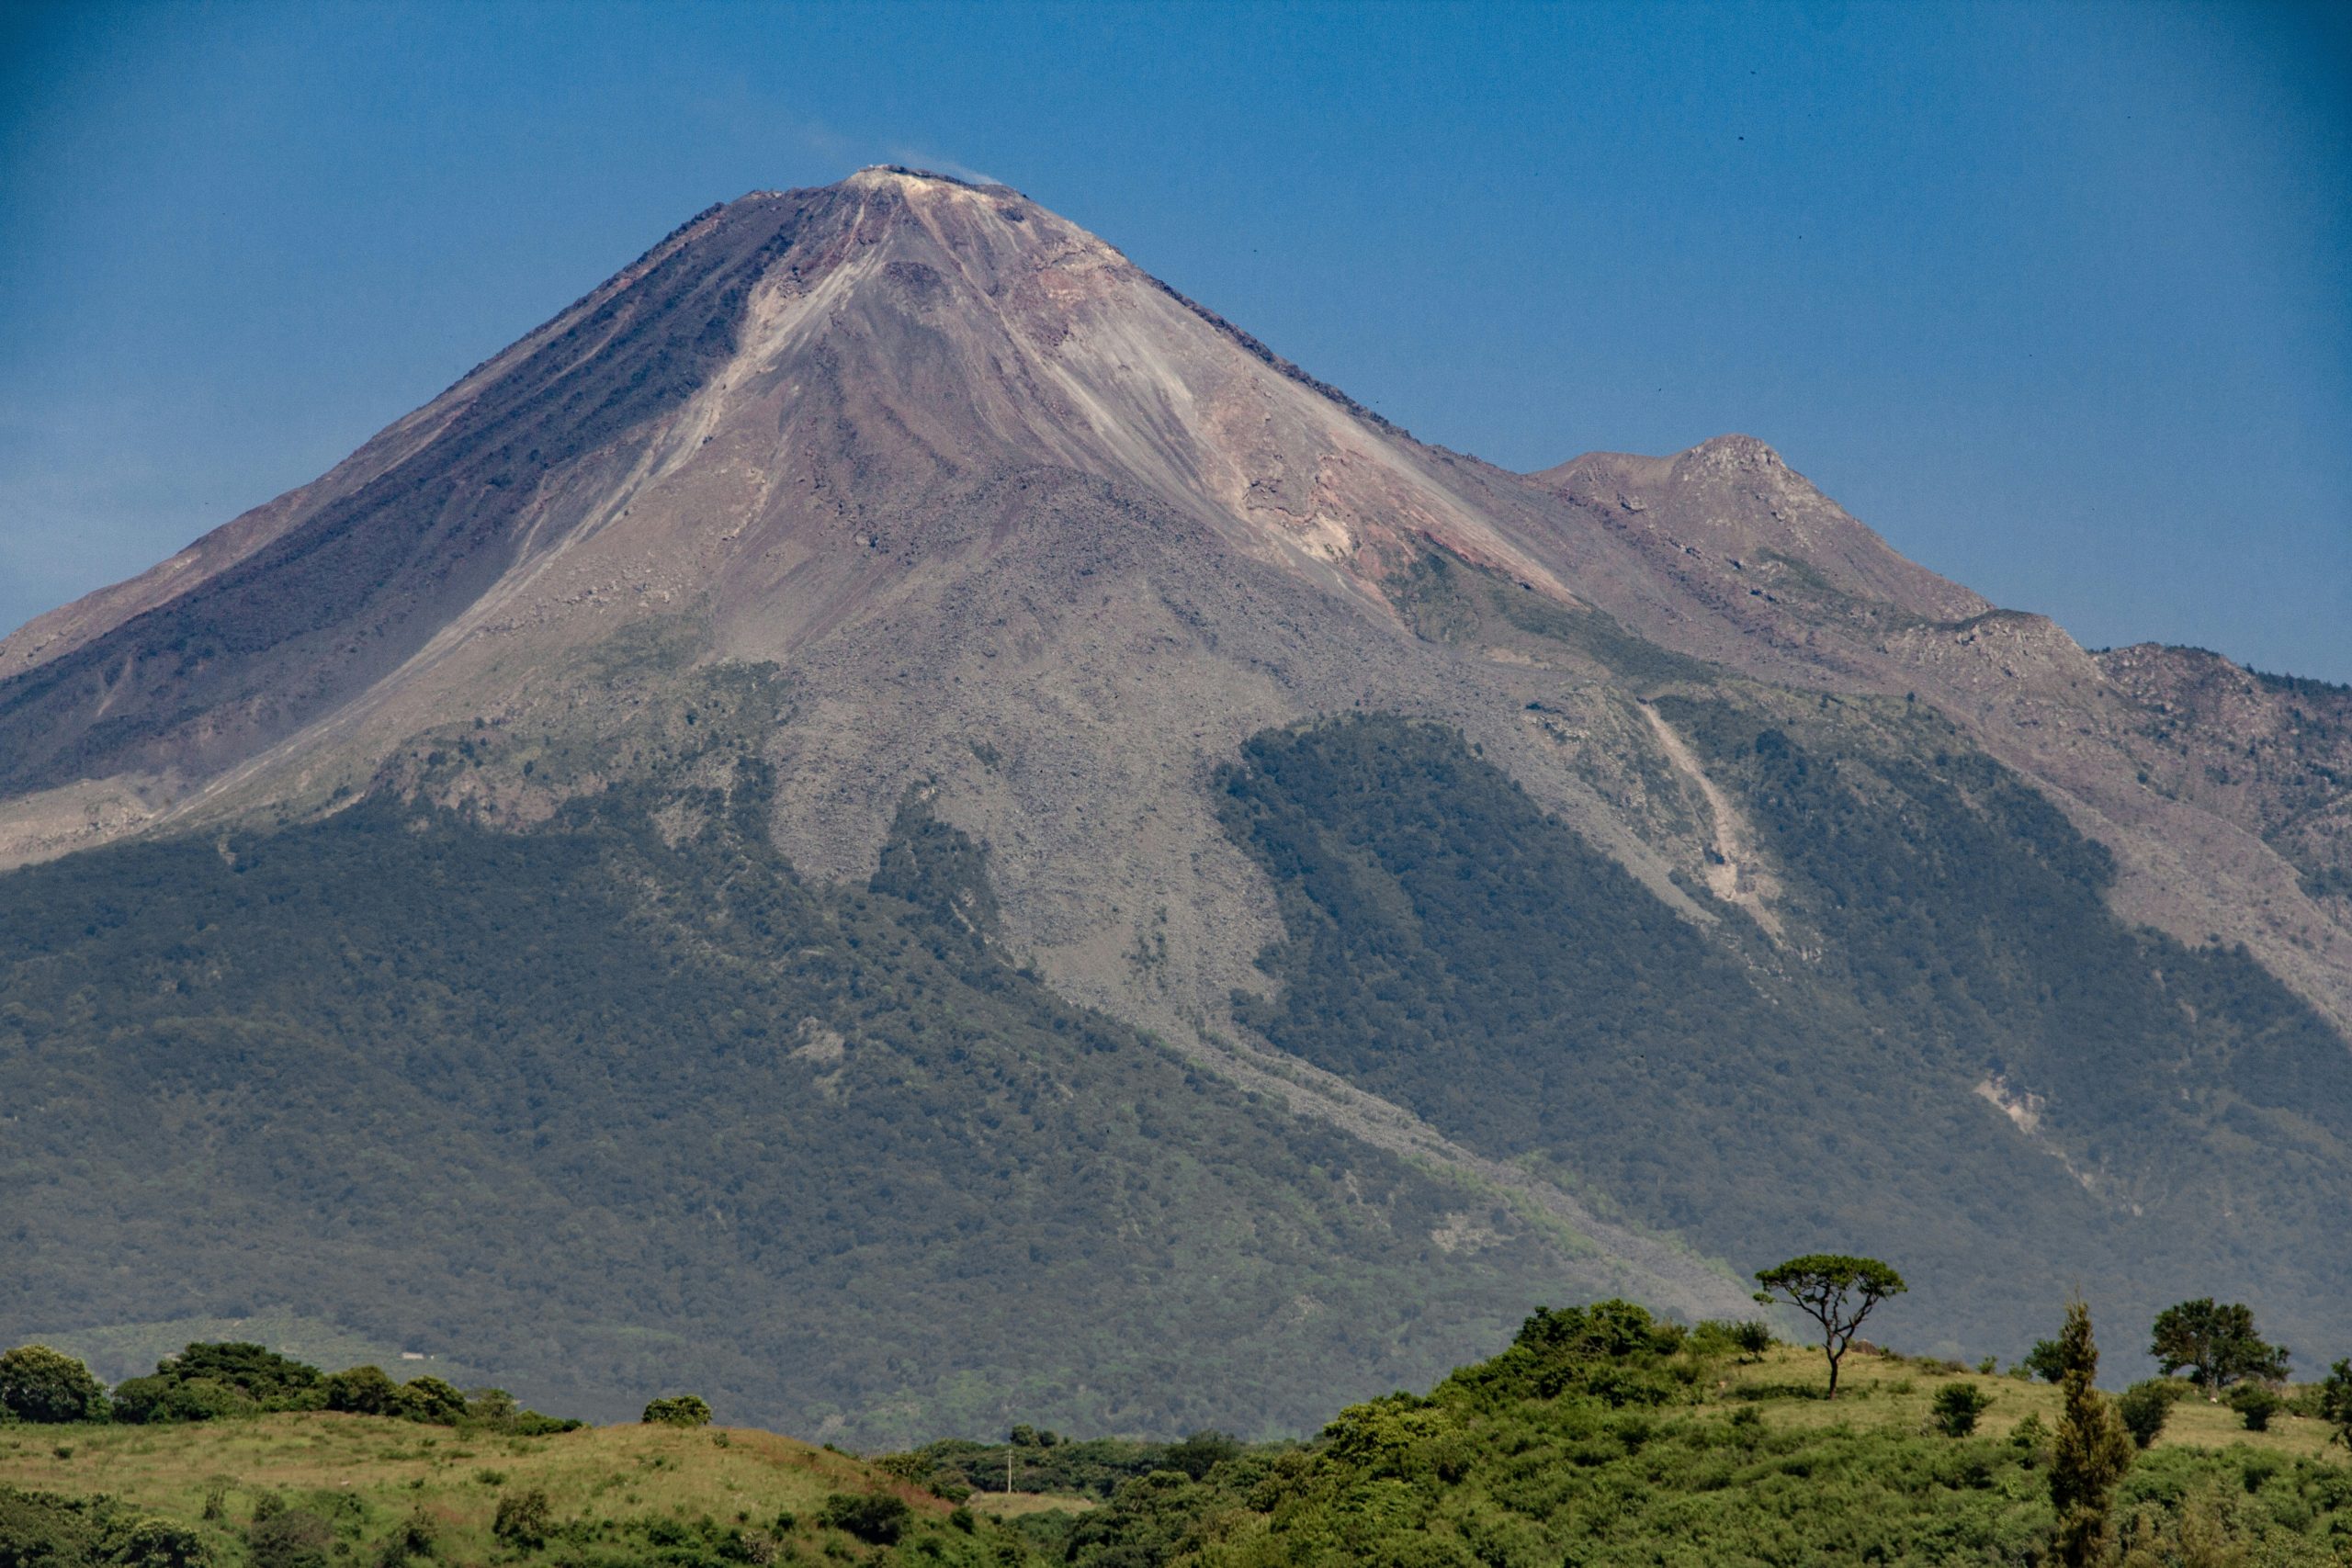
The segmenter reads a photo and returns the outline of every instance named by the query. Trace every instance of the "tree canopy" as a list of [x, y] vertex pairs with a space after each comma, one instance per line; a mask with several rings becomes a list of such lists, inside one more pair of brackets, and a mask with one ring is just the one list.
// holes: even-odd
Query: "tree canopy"
[[2078, 1299], [2069, 1303], [2065, 1325], [2058, 1341], [2064, 1405], [2053, 1446], [2050, 1472], [2051, 1495], [2056, 1517], [2058, 1560], [2068, 1568], [2088, 1568], [2106, 1560], [2112, 1537], [2111, 1509], [2114, 1492], [2133, 1458], [2133, 1442], [2118, 1414], [2094, 1385], [2098, 1359], [2088, 1305]]
[[2335, 1428], [2334, 1440], [2352, 1450], [2352, 1358], [2334, 1362], [2327, 1377], [2320, 1382], [2317, 1413]]
[[21, 1422], [50, 1424], [107, 1419], [108, 1408], [105, 1390], [82, 1361], [45, 1346], [32, 1343], [0, 1354], [0, 1412]]
[[699, 1396], [689, 1393], [654, 1399], [647, 1404], [640, 1418], [642, 1423], [687, 1427], [698, 1427], [709, 1424], [712, 1418], [711, 1406]]
[[2165, 1308], [2154, 1322], [2150, 1352], [2166, 1376], [2185, 1369], [2211, 1401], [2230, 1385], [2250, 1379], [2277, 1382], [2287, 1375], [2288, 1351], [2260, 1338], [2250, 1308], [2242, 1303], [2219, 1304], [2211, 1298], [2203, 1298]]
[[1883, 1300], [1905, 1292], [1908, 1287], [1897, 1271], [1879, 1259], [1845, 1255], [1810, 1254], [1790, 1259], [1756, 1274], [1760, 1288], [1754, 1299], [1766, 1305], [1784, 1299], [1813, 1318], [1820, 1327], [1829, 1368], [1828, 1396], [1836, 1397], [1840, 1364], [1862, 1322]]

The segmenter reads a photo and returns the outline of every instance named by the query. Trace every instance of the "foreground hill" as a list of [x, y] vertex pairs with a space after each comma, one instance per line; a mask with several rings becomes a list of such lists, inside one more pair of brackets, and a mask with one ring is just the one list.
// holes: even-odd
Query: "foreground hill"
[[2141, 1317], [2186, 1289], [2248, 1300], [2305, 1363], [2352, 1339], [2352, 694], [2169, 649], [2098, 654], [1903, 559], [1757, 440], [1726, 435], [1668, 459], [1597, 455], [1526, 477], [1413, 441], [1025, 197], [893, 169], [818, 190], [759, 193], [709, 211], [316, 481], [0, 645], [0, 1188], [22, 1266], [0, 1272], [0, 1334], [136, 1337], [140, 1325], [271, 1313], [501, 1371], [531, 1400], [609, 1416], [688, 1381], [763, 1421], [871, 1442], [1028, 1419], [1090, 1430], [1301, 1429], [1338, 1398], [1430, 1381], [1543, 1297], [1624, 1291], [1693, 1319], [1739, 1308], [1747, 1270], [1822, 1246], [1884, 1254], [1915, 1281], [1894, 1331], [1967, 1356], [2021, 1351], [2072, 1282]]
[[[851, 1457], [763, 1431], [628, 1425], [531, 1438], [432, 1428], [392, 1418], [319, 1413], [262, 1416], [182, 1427], [0, 1427], [0, 1561], [42, 1568], [90, 1568], [110, 1561], [162, 1568], [168, 1562], [283, 1568], [353, 1560], [394, 1567], [402, 1562], [740, 1564], [828, 1558], [982, 1564], [1026, 1555], [1003, 1529]], [[518, 1505], [534, 1517], [519, 1531], [513, 1521]]]
[[[1850, 1356], [1837, 1402], [1823, 1400], [1819, 1353], [1783, 1346], [1742, 1352], [1719, 1325], [1690, 1335], [1617, 1302], [1590, 1314], [1537, 1314], [1501, 1356], [1457, 1371], [1425, 1396], [1399, 1393], [1341, 1411], [1312, 1441], [1249, 1446], [1209, 1432], [1173, 1445], [1061, 1441], [1023, 1427], [1009, 1445], [945, 1440], [870, 1463], [760, 1431], [627, 1426], [526, 1438], [344, 1414], [272, 1415], [185, 1426], [0, 1427], [0, 1561], [49, 1568], [295, 1567], [345, 1561], [708, 1565], [830, 1561], [1140, 1568], [1220, 1564], [1542, 1565], [2034, 1562], [2049, 1561], [2051, 1449], [2062, 1401], [2050, 1384], [1968, 1373], [1952, 1362], [1873, 1352]], [[2352, 1467], [2320, 1421], [2281, 1413], [2261, 1432], [2191, 1394], [2176, 1403], [2153, 1447], [2133, 1459], [2113, 1508], [2123, 1568], [2256, 1562], [2289, 1568], [2340, 1563], [2352, 1538]], [[1957, 1388], [1989, 1400], [1968, 1436], [1939, 1429], [1934, 1407]]]
[[[1197, 1475], [1164, 1471], [1122, 1485], [1098, 1511], [1023, 1524], [1054, 1556], [1082, 1566], [1414, 1564], [1418, 1568], [1680, 1565], [2053, 1562], [2050, 1472], [2061, 1398], [2050, 1385], [1968, 1374], [1952, 1362], [1888, 1356], [1862, 1359], [1835, 1403], [1822, 1399], [1819, 1354], [1782, 1348], [1751, 1359], [1702, 1337], [1623, 1332], [1644, 1318], [1635, 1308], [1610, 1326], [1539, 1314], [1506, 1354], [1459, 1371], [1425, 1396], [1401, 1393], [1344, 1411], [1304, 1450], [1243, 1453]], [[2267, 1432], [2244, 1432], [2233, 1414], [2190, 1399], [2177, 1404], [2154, 1447], [2136, 1456], [2115, 1495], [2111, 1518], [2123, 1568], [2250, 1562], [2323, 1567], [2352, 1547], [2352, 1472], [2319, 1422], [2280, 1416]], [[1962, 1385], [1991, 1400], [1970, 1436], [1947, 1436], [1931, 1415], [1938, 1394]]]

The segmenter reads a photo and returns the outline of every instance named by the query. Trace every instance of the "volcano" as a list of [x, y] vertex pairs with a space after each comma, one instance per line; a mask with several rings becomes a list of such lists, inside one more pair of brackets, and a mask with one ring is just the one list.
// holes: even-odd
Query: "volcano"
[[[1183, 1419], [1274, 1430], [1328, 1404], [1327, 1384], [1266, 1385], [1263, 1359], [1325, 1354], [1338, 1382], [1385, 1389], [1474, 1354], [1534, 1292], [1623, 1290], [1690, 1316], [1741, 1311], [1740, 1273], [1818, 1246], [1904, 1260], [1917, 1337], [1974, 1354], [2023, 1348], [2068, 1281], [2102, 1286], [2129, 1308], [2235, 1292], [2318, 1350], [2352, 1336], [2337, 1225], [2352, 1180], [2352, 693], [2156, 646], [2098, 652], [1903, 558], [1755, 438], [1729, 434], [1666, 458], [1596, 453], [1529, 476], [1420, 443], [1018, 192], [896, 167], [717, 206], [321, 478], [0, 642], [0, 855], [19, 911], [1, 1059], [10, 1103], [54, 1108], [47, 1137], [7, 1178], [42, 1262], [0, 1297], [0, 1327], [78, 1332], [270, 1306], [390, 1340], [434, 1330], [548, 1398], [613, 1409], [689, 1370], [770, 1418], [877, 1438], [970, 1411], [1134, 1428]], [[1036, 1110], [1055, 1096], [1131, 1118], [1085, 1180], [1188, 1195], [1148, 1209], [1035, 1210], [1072, 1133]], [[1169, 1359], [1078, 1366], [996, 1337], [1046, 1291], [1100, 1332], [1148, 1332]], [[517, 976], [555, 957], [680, 997], [661, 1018]], [[465, 888], [466, 954], [370, 901], [407, 886]], [[421, 1180], [443, 1223], [522, 1250], [458, 1266], [389, 1196]], [[790, 1202], [759, 1139], [831, 1165], [862, 1197]], [[937, 1305], [899, 1349], [871, 1349], [874, 1294], [842, 1269]], [[240, 885], [275, 867], [285, 947], [242, 953]], [[772, 1295], [823, 1279], [825, 1325], [797, 1352]], [[1152, 1401], [1214, 1344], [1227, 1408]], [[947, 1250], [907, 1210], [987, 1189]], [[348, 1283], [376, 1256], [421, 1281], [389, 1299]], [[888, 1026], [856, 1009], [893, 986], [930, 999]], [[167, 1280], [108, 1285], [122, 1251], [170, 1259]], [[632, 1141], [672, 1134], [714, 1151], [699, 1172]], [[253, 1153], [288, 1122], [318, 1139], [288, 1165]], [[861, 979], [809, 968], [842, 942]]]

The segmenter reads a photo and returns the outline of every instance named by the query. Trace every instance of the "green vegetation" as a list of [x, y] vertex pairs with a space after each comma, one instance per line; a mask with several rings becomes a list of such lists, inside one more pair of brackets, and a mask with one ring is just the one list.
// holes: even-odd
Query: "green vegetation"
[[2333, 1365], [2327, 1377], [2319, 1384], [2312, 1413], [2334, 1427], [2334, 1440], [2352, 1451], [2352, 1359], [2339, 1359]]
[[[1473, 1565], [2098, 1562], [2130, 1568], [2235, 1562], [2319, 1568], [2352, 1544], [2352, 1466], [2333, 1456], [2324, 1383], [2291, 1393], [2265, 1431], [2243, 1431], [2229, 1411], [2194, 1400], [2169, 1429], [2136, 1441], [2091, 1382], [2098, 1362], [2087, 1310], [2076, 1302], [2059, 1337], [2060, 1385], [1999, 1378], [1855, 1342], [1839, 1398], [1826, 1397], [1815, 1349], [1760, 1342], [1751, 1323], [1671, 1324], [1624, 1300], [1534, 1311], [1498, 1357], [1458, 1370], [1425, 1396], [1396, 1393], [1342, 1410], [1312, 1441], [1250, 1444], [1212, 1430], [1172, 1443], [1068, 1439], [1024, 1423], [999, 1445], [947, 1440], [868, 1462], [765, 1433], [655, 1420], [560, 1433], [309, 1410], [175, 1424], [0, 1425], [0, 1568], [292, 1568], [483, 1562], [548, 1568], [752, 1568], [819, 1561], [1091, 1568], [1338, 1568], [1354, 1562]], [[198, 1347], [198, 1362], [266, 1368], [249, 1346]], [[295, 1363], [277, 1378], [294, 1398], [315, 1391]]]
[[1780, 885], [1778, 941], [1729, 905], [1711, 928], [1683, 919], [1447, 729], [1381, 716], [1258, 735], [1220, 780], [1226, 829], [1272, 880], [1286, 933], [1261, 960], [1281, 987], [1271, 998], [1236, 997], [1237, 1016], [1275, 1044], [1404, 1104], [1484, 1152], [1532, 1160], [1646, 1224], [1749, 1269], [1815, 1247], [1832, 1226], [1861, 1250], [1901, 1255], [1915, 1293], [1885, 1308], [1888, 1331], [1973, 1355], [2027, 1345], [2075, 1279], [2135, 1319], [2164, 1304], [2139, 1294], [2155, 1278], [2256, 1277], [2290, 1344], [2340, 1344], [2352, 1337], [2352, 1259], [2339, 1243], [2343, 1213], [2352, 1213], [2352, 1051], [2243, 952], [2182, 944], [2119, 921], [2103, 900], [2114, 869], [2055, 807], [1931, 715], [1899, 703], [1816, 702], [1727, 683], [1655, 703], [1745, 813]]
[[957, 1438], [939, 1440], [880, 1461], [892, 1472], [958, 1501], [977, 1495], [1022, 1495], [1107, 1500], [1125, 1483], [1160, 1472], [1173, 1472], [1197, 1480], [1217, 1465], [1244, 1452], [1244, 1445], [1231, 1435], [1207, 1429], [1173, 1443], [1124, 1438], [1063, 1439], [1020, 1426], [1004, 1443], [993, 1444]]
[[[1162, 1470], [1125, 1483], [1099, 1509], [1024, 1516], [1019, 1525], [1049, 1558], [1085, 1568], [1272, 1568], [1276, 1565], [1416, 1564], [1433, 1568], [1753, 1564], [2052, 1562], [2074, 1544], [2107, 1540], [2129, 1568], [2196, 1563], [2335, 1564], [2352, 1538], [2352, 1469], [2324, 1454], [2316, 1421], [2255, 1437], [2204, 1424], [2133, 1458], [2086, 1380], [2070, 1388], [1975, 1377], [1946, 1364], [1861, 1350], [1838, 1402], [1822, 1397], [1815, 1352], [1784, 1347], [1745, 1363], [1721, 1330], [1686, 1331], [1619, 1302], [1537, 1314], [1501, 1357], [1460, 1371], [1424, 1396], [1398, 1393], [1346, 1410], [1311, 1444], [1248, 1448], [1196, 1477]], [[2086, 1313], [2062, 1337], [2074, 1369], [2097, 1360]], [[1965, 1404], [1978, 1411], [1971, 1431], [1952, 1437], [1936, 1414]]]
[[698, 1396], [687, 1394], [659, 1398], [648, 1404], [640, 1418], [641, 1422], [690, 1427], [707, 1426], [713, 1417], [710, 1406]]
[[2212, 1399], [2222, 1390], [2249, 1379], [2278, 1381], [2287, 1376], [2288, 1352], [2263, 1340], [2256, 1332], [2251, 1309], [2242, 1303], [2219, 1305], [2210, 1297], [2169, 1306], [2157, 1315], [2153, 1327], [2150, 1352], [2165, 1376], [2187, 1369], [2195, 1385]]
[[[141, 1323], [119, 1323], [49, 1334], [46, 1342], [84, 1360], [100, 1378], [112, 1382], [143, 1374], [189, 1344], [261, 1343], [289, 1358], [316, 1367], [336, 1369], [364, 1364], [392, 1365], [401, 1361], [400, 1344], [345, 1332], [332, 1324], [279, 1310], [228, 1316], [187, 1314]], [[490, 1382], [485, 1372], [448, 1357], [425, 1356], [424, 1368], [462, 1387]]]
[[1994, 1396], [1973, 1383], [1951, 1383], [1939, 1389], [1932, 1404], [1934, 1426], [1947, 1437], [1962, 1438], [1973, 1433], [1978, 1421], [1994, 1402]]
[[104, 1389], [83, 1362], [40, 1344], [20, 1346], [0, 1354], [0, 1418], [39, 1424], [60, 1424], [107, 1419], [110, 1410]]
[[504, 1390], [485, 1387], [468, 1395], [439, 1378], [424, 1374], [401, 1384], [373, 1364], [327, 1373], [250, 1342], [194, 1343], [159, 1363], [153, 1375], [126, 1380], [113, 1391], [113, 1418], [131, 1425], [198, 1422], [268, 1413], [322, 1410], [387, 1416], [429, 1425], [487, 1427], [507, 1433], [537, 1434], [572, 1429], [581, 1424], [521, 1409]]
[[2133, 1461], [2134, 1446], [2121, 1420], [2094, 1384], [2098, 1359], [2088, 1307], [2079, 1298], [2068, 1303], [2065, 1326], [2058, 1341], [2063, 1405], [2052, 1447], [2050, 1486], [2059, 1561], [2069, 1568], [2090, 1568], [2109, 1556], [2113, 1532], [2112, 1514], [2115, 1490]]
[[1840, 1364], [1863, 1322], [1882, 1301], [1908, 1292], [1901, 1275], [1881, 1260], [1843, 1255], [1808, 1254], [1758, 1272], [1758, 1303], [1770, 1305], [1782, 1297], [1818, 1325], [1828, 1369], [1827, 1397], [1836, 1398]]
[[[1216, 1080], [1136, 1032], [1062, 1001], [994, 947], [980, 853], [957, 833], [910, 809], [871, 889], [811, 887], [791, 873], [764, 833], [768, 785], [714, 691], [665, 776], [683, 782], [574, 800], [534, 832], [492, 831], [452, 812], [379, 797], [286, 830], [122, 845], [0, 876], [0, 1106], [43, 1108], [11, 1121], [0, 1154], [9, 1268], [0, 1271], [0, 1343], [72, 1326], [296, 1310], [377, 1345], [420, 1346], [510, 1382], [535, 1404], [621, 1420], [663, 1392], [695, 1387], [720, 1413], [876, 1446], [1028, 1420], [1095, 1431], [1182, 1431], [1229, 1421], [1253, 1436], [1311, 1425], [1335, 1397], [1436, 1375], [1492, 1338], [1554, 1275], [1553, 1246], [1505, 1208]], [[1431, 1235], [1467, 1213], [1497, 1238], [1476, 1254], [1445, 1254]], [[418, 765], [466, 771], [495, 735], [437, 743]], [[590, 769], [594, 759], [547, 754], [539, 773]]]
[[9, 1568], [201, 1568], [211, 1560], [207, 1546], [195, 1530], [142, 1514], [109, 1497], [63, 1497], [0, 1485], [0, 1563]]
[[2243, 1417], [2247, 1430], [2263, 1431], [2267, 1429], [2271, 1417], [2282, 1408], [2284, 1401], [2276, 1391], [2264, 1384], [2249, 1383], [2232, 1389], [2226, 1404]]
[[[169, 1427], [43, 1427], [40, 1442], [22, 1440], [34, 1428], [0, 1427], [0, 1565], [13, 1568], [399, 1568], [400, 1564], [502, 1562], [514, 1568], [746, 1568], [832, 1561], [967, 1565], [1019, 1563], [1028, 1555], [1016, 1537], [986, 1517], [955, 1523], [950, 1505], [850, 1457], [763, 1432], [634, 1424], [532, 1436], [423, 1427], [397, 1418], [307, 1411]], [[49, 1434], [71, 1431], [71, 1457], [58, 1457]]]
[[[0, 1272], [0, 1336], [124, 1348], [182, 1317], [303, 1319], [371, 1347], [423, 1347], [446, 1389], [487, 1366], [541, 1404], [618, 1420], [673, 1388], [698, 1388], [717, 1410], [875, 1447], [1035, 1421], [1085, 1434], [1303, 1431], [1338, 1398], [1438, 1377], [1558, 1285], [1559, 1244], [1511, 1207], [1238, 1091], [1139, 1033], [1057, 998], [1001, 948], [984, 850], [910, 803], [865, 887], [804, 883], [768, 840], [769, 784], [752, 742], [789, 707], [772, 672], [726, 669], [613, 741], [651, 781], [595, 794], [599, 748], [488, 727], [421, 743], [391, 789], [283, 830], [128, 844], [0, 876], [0, 1106], [28, 1106], [0, 1147], [11, 1269]], [[1645, 689], [1750, 821], [1786, 931], [1694, 894], [1712, 919], [1685, 919], [1446, 730], [1379, 716], [1258, 736], [1217, 783], [1226, 827], [1273, 880], [1286, 934], [1264, 957], [1280, 987], [1237, 1014], [1273, 1043], [1409, 1106], [1465, 1144], [1569, 1185], [1601, 1210], [1749, 1269], [1825, 1243], [1902, 1257], [1912, 1287], [1871, 1325], [1948, 1356], [2015, 1353], [2074, 1279], [2138, 1318], [2143, 1280], [2261, 1279], [2266, 1325], [2303, 1349], [2351, 1340], [2352, 1263], [2334, 1241], [2352, 1203], [2352, 1053], [2244, 954], [2131, 930], [2105, 904], [2113, 869], [2045, 798], [1903, 704], [1798, 699], [1663, 664]], [[1453, 587], [1489, 633], [1609, 654], [1603, 632], [1484, 580]], [[446, 801], [492, 774], [553, 813], [530, 831], [496, 831]], [[233, 1378], [130, 1389], [131, 1406], [181, 1419], [234, 1409]], [[688, 647], [601, 650], [683, 682]], [[397, 1410], [385, 1386], [347, 1379], [337, 1408]]]
[[820, 1523], [845, 1532], [871, 1545], [888, 1546], [898, 1543], [910, 1521], [912, 1511], [903, 1498], [887, 1494], [865, 1493], [862, 1494], [836, 1494], [827, 1498], [818, 1516]]
[[1499, 574], [1441, 549], [1432, 549], [1383, 584], [1388, 596], [1420, 638], [1477, 649], [1502, 648], [1569, 661], [1594, 671], [1613, 672], [1644, 688], [1678, 680], [1709, 680], [1715, 672], [1710, 666], [1636, 637], [1604, 610], [1567, 607]]
[[2138, 1450], [2149, 1449], [2163, 1431], [2178, 1392], [2162, 1380], [2146, 1380], [2132, 1385], [2115, 1402], [2118, 1416]]

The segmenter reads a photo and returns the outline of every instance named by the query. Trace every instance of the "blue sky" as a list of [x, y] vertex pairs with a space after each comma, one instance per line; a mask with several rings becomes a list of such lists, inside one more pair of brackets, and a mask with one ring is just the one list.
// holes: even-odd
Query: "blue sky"
[[752, 188], [826, 183], [867, 162], [910, 162], [1012, 183], [1421, 436], [1527, 469], [1595, 448], [1665, 452], [1734, 429], [1761, 436], [1907, 554], [2011, 605], [2049, 612], [2091, 646], [2150, 638], [2205, 645], [2268, 669], [2352, 679], [2352, 8], [2280, 5], [1784, 6], [105, 6], [0, 8], [0, 628], [144, 566], [245, 508], [307, 479], [628, 260], [695, 209]]

